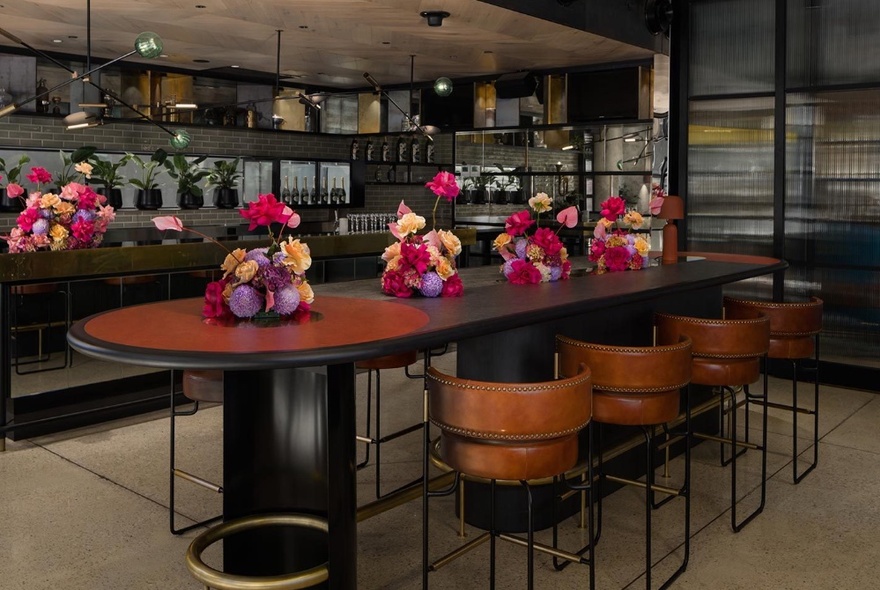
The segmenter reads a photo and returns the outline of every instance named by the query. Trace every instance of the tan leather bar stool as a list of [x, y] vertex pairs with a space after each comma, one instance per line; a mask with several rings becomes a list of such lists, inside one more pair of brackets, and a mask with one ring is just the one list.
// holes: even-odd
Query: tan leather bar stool
[[[427, 404], [429, 421], [440, 429], [440, 457], [455, 473], [455, 482], [449, 489], [429, 493], [426, 476], [423, 485], [423, 588], [428, 588], [428, 497], [453, 494], [462, 475], [490, 480], [491, 489], [490, 514], [490, 531], [467, 544], [472, 546], [484, 541], [487, 535], [490, 542], [490, 587], [495, 588], [495, 537], [528, 547], [528, 589], [534, 588], [534, 549], [590, 567], [589, 580], [590, 588], [594, 588], [593, 555], [590, 546], [588, 559], [534, 542], [530, 480], [561, 476], [574, 467], [578, 458], [578, 433], [589, 426], [591, 419], [591, 387], [590, 370], [584, 365], [572, 370], [571, 378], [535, 383], [498, 383], [461, 379], [441, 373], [431, 366], [427, 373]], [[519, 481], [526, 491], [528, 515], [527, 539], [495, 531], [495, 489], [497, 480]], [[591, 539], [593, 530], [592, 509], [588, 526]], [[427, 476], [428, 460], [426, 451], [423, 467]], [[429, 443], [426, 430], [425, 451]]]
[[216, 525], [195, 538], [190, 545], [186, 553], [186, 564], [191, 574], [208, 588], [220, 590], [244, 590], [249, 589], [272, 590], [298, 590], [313, 587], [329, 579], [329, 570], [327, 561], [303, 571], [270, 576], [249, 576], [226, 573], [212, 568], [205, 564], [201, 557], [202, 553], [211, 545], [229, 536], [257, 528], [287, 526], [313, 529], [328, 534], [329, 527], [326, 519], [308, 514], [287, 513], [283, 514], [258, 514], [244, 517]]
[[[381, 370], [404, 368], [407, 377], [415, 379], [422, 379], [425, 375], [411, 375], [407, 368], [416, 362], [418, 357], [417, 351], [413, 350], [402, 353], [383, 356], [356, 362], [356, 369], [368, 370], [367, 383], [367, 392], [366, 435], [357, 437], [358, 441], [365, 444], [366, 452], [364, 460], [356, 466], [361, 470], [369, 464], [371, 446], [375, 446], [375, 457], [376, 469], [375, 490], [376, 498], [382, 498], [397, 491], [414, 485], [419, 482], [419, 477], [388, 492], [381, 493], [381, 451], [382, 445], [410, 433], [422, 429], [425, 424], [421, 420], [411, 425], [384, 436], [381, 433]], [[375, 436], [371, 436], [371, 413], [374, 375], [375, 377], [375, 398], [376, 402], [375, 427]]]
[[159, 284], [159, 276], [155, 275], [129, 275], [131, 276], [110, 277], [103, 280], [104, 284], [114, 287], [118, 287], [119, 291], [119, 296], [120, 306], [126, 306], [126, 291], [131, 287], [137, 285], [145, 285], [153, 283]]
[[[655, 492], [685, 498], [684, 555], [681, 565], [659, 588], [667, 588], [686, 570], [689, 556], [690, 518], [690, 406], [686, 389], [691, 377], [691, 340], [686, 337], [672, 345], [645, 347], [627, 347], [588, 343], [557, 335], [556, 342], [560, 377], [574, 375], [580, 365], [589, 366], [592, 372], [593, 388], [593, 420], [600, 426], [600, 439], [598, 460], [599, 470], [597, 483], [599, 524], [601, 528], [601, 485], [606, 480], [645, 488], [645, 568], [646, 589], [651, 590], [652, 548], [651, 537], [653, 501]], [[601, 424], [641, 427], [646, 443], [645, 482], [628, 480], [605, 473], [602, 459]], [[684, 480], [680, 488], [675, 489], [656, 485], [654, 481], [654, 428], [675, 420], [679, 415], [682, 388], [685, 392], [685, 457]]]
[[224, 395], [223, 389], [224, 383], [222, 370], [184, 370], [182, 378], [183, 395], [194, 402], [190, 410], [180, 411], [175, 408], [174, 387], [171, 388], [170, 413], [170, 451], [169, 455], [170, 473], [170, 491], [169, 524], [172, 534], [178, 535], [220, 519], [222, 514], [179, 529], [175, 527], [175, 485], [177, 477], [196, 484], [218, 493], [223, 493], [223, 488], [219, 485], [176, 467], [175, 436], [175, 419], [179, 416], [192, 416], [199, 410], [200, 403], [223, 403]]
[[[693, 436], [719, 442], [722, 446], [722, 457], [725, 444], [731, 444], [731, 525], [734, 531], [738, 532], [764, 509], [766, 497], [767, 457], [767, 415], [764, 395], [751, 395], [747, 386], [761, 377], [761, 361], [768, 351], [770, 335], [770, 319], [757, 310], [750, 310], [737, 319], [707, 319], [655, 313], [656, 341], [660, 345], [678, 342], [683, 335], [692, 340], [692, 372], [691, 383], [717, 388], [721, 397], [721, 437], [694, 433]], [[736, 510], [737, 457], [741, 454], [740, 450], [755, 449], [761, 451], [761, 492], [759, 506], [740, 522], [737, 521]], [[735, 388], [742, 387], [745, 393], [745, 410], [748, 417], [750, 404], [763, 407], [761, 445], [756, 445], [738, 440], [736, 416], [737, 404]], [[727, 439], [723, 435], [723, 415], [725, 399], [730, 396], [731, 430]]]
[[[815, 296], [804, 302], [779, 302], [739, 299], [725, 296], [724, 303], [726, 318], [737, 319], [757, 309], [770, 318], [770, 343], [767, 358], [790, 361], [792, 369], [792, 401], [791, 405], [765, 401], [768, 407], [791, 411], [793, 425], [792, 452], [793, 482], [797, 484], [816, 467], [818, 460], [819, 421], [819, 336], [822, 325], [823, 301]], [[798, 473], [798, 417], [801, 413], [813, 416], [813, 460], [802, 473]], [[814, 405], [812, 410], [798, 405], [798, 378], [799, 370], [812, 375], [814, 383]]]

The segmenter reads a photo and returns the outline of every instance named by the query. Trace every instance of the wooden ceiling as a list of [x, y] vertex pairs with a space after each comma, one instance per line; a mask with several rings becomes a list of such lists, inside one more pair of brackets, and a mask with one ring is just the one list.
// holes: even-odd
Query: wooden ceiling
[[[131, 50], [134, 38], [142, 31], [153, 31], [163, 38], [166, 57], [153, 60], [158, 64], [198, 71], [232, 66], [269, 73], [276, 71], [276, 29], [282, 29], [280, 72], [302, 84], [342, 88], [366, 87], [362, 73], [369, 72], [383, 85], [404, 84], [410, 80], [410, 55], [414, 55], [414, 77], [417, 82], [444, 77], [488, 76], [514, 71], [550, 69], [649, 58], [651, 51], [472, 0], [91, 0], [91, 50], [93, 57], [113, 58]], [[0, 0], [0, 26], [40, 50], [86, 55], [87, 0]], [[451, 13], [441, 27], [429, 27], [419, 13], [425, 10], [445, 10]], [[0, 45], [15, 46], [2, 37]]]

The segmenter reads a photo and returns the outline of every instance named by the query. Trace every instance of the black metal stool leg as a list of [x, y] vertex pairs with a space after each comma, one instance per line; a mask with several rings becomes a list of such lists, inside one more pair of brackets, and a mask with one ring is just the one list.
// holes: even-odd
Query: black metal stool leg
[[533, 500], [530, 486], [527, 481], [521, 480], [521, 484], [525, 487], [527, 499], [527, 515], [528, 521], [527, 542], [528, 546], [527, 549], [528, 553], [527, 558], [527, 584], [528, 590], [533, 590], [534, 586], [534, 533], [533, 510]]
[[372, 368], [367, 373], [367, 389], [366, 412], [366, 431], [364, 437], [357, 439], [365, 444], [365, 456], [364, 460], [355, 466], [359, 470], [367, 466], [370, 456], [370, 449], [372, 445], [371, 432], [372, 385]]
[[490, 485], [490, 577], [490, 590], [495, 590], [496, 578], [496, 571], [495, 567], [496, 559], [496, 507], [495, 503], [496, 497], [496, 480], [492, 479]]

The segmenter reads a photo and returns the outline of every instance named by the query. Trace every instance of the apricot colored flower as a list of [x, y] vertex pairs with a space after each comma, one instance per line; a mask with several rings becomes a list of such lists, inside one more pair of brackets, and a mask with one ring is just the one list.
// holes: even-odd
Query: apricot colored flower
[[69, 215], [73, 215], [76, 211], [76, 207], [71, 203], [66, 201], [62, 201], [53, 207], [56, 213], [61, 216]]
[[76, 171], [82, 174], [87, 178], [91, 178], [91, 174], [93, 170], [93, 166], [86, 162], [80, 162], [75, 165], [74, 168]]
[[642, 237], [637, 237], [635, 240], [634, 246], [640, 256], [648, 256], [650, 249], [650, 245], [646, 239]]
[[414, 213], [410, 212], [405, 214], [398, 220], [397, 225], [398, 231], [401, 237], [405, 237], [411, 234], [414, 234], [425, 227], [426, 222], [425, 218]]
[[450, 277], [456, 274], [456, 269], [450, 260], [442, 256], [438, 261], [435, 267], [435, 271], [440, 278], [445, 281]]
[[302, 282], [296, 287], [299, 292], [302, 301], [309, 304], [313, 303], [314, 299], [314, 293], [312, 288], [308, 282]]
[[224, 270], [224, 277], [225, 277], [234, 272], [237, 266], [245, 260], [246, 252], [243, 248], [237, 248], [228, 254], [221, 265], [221, 269]]
[[235, 276], [241, 284], [247, 282], [253, 279], [259, 269], [259, 264], [253, 260], [248, 260], [238, 265], [235, 269]]
[[52, 239], [56, 241], [61, 241], [66, 240], [69, 234], [68, 230], [63, 226], [59, 224], [53, 224], [49, 230], [49, 234]]
[[437, 234], [443, 247], [453, 256], [458, 256], [462, 250], [462, 246], [458, 237], [453, 233], [451, 231], [439, 230]]
[[644, 222], [643, 216], [637, 211], [631, 210], [626, 213], [624, 217], [624, 222], [631, 226], [632, 228], [637, 229], [641, 228]]
[[388, 262], [400, 255], [400, 242], [395, 242], [387, 247], [383, 253], [382, 258], [384, 261]]
[[54, 207], [62, 202], [59, 196], [51, 193], [48, 193], [41, 196], [40, 201], [40, 208], [46, 209]]
[[305, 272], [311, 265], [312, 261], [309, 248], [307, 244], [303, 243], [298, 239], [294, 239], [290, 236], [287, 242], [281, 243], [281, 252], [285, 255], [281, 262], [298, 274]]
[[552, 209], [552, 201], [546, 193], [540, 192], [529, 199], [528, 203], [531, 208], [538, 213], [549, 211]]

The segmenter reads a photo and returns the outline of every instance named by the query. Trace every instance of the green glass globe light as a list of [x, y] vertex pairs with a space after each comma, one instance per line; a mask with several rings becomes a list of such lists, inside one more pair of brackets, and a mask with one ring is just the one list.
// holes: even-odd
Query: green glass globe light
[[183, 129], [176, 129], [174, 134], [169, 141], [170, 145], [174, 148], [180, 150], [184, 149], [188, 147], [191, 141], [191, 135]]
[[150, 59], [158, 57], [163, 52], [163, 43], [160, 36], [152, 32], [141, 32], [135, 40], [134, 47], [135, 51], [142, 57]]
[[445, 77], [439, 77], [435, 82], [433, 87], [436, 94], [442, 97], [448, 96], [452, 93], [453, 89], [453, 83], [449, 78]]

